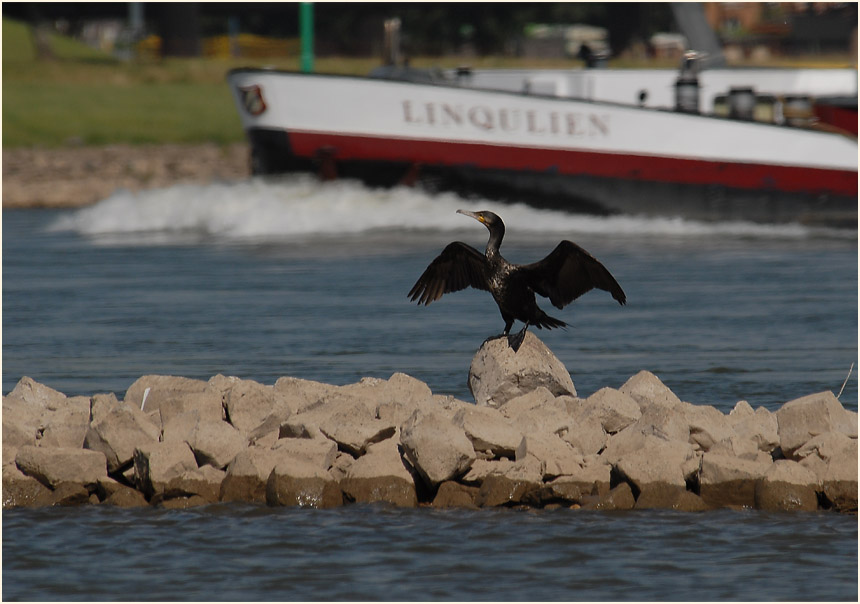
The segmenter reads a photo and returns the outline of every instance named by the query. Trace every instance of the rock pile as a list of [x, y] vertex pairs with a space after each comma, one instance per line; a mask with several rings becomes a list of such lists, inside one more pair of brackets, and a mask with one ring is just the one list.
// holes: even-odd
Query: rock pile
[[505, 506], [564, 507], [605, 510], [659, 508], [694, 511], [728, 507], [773, 510], [857, 510], [857, 413], [846, 410], [831, 392], [812, 394], [786, 403], [774, 413], [739, 401], [727, 415], [713, 407], [684, 403], [655, 376], [643, 370], [617, 389], [604, 387], [586, 398], [577, 397], [568, 373], [557, 371], [558, 361], [530, 332], [514, 360], [504, 340], [486, 341], [472, 363], [470, 383], [478, 405], [434, 394], [426, 384], [399, 372], [387, 380], [370, 378], [343, 387], [283, 376], [273, 386], [219, 374], [207, 381], [156, 375], [140, 377], [119, 400], [113, 393], [70, 397], [25, 377], [3, 400], [3, 507], [91, 504], [180, 508], [221, 501], [259, 502], [275, 506], [333, 507], [353, 502], [387, 502], [396, 506], [477, 507]]

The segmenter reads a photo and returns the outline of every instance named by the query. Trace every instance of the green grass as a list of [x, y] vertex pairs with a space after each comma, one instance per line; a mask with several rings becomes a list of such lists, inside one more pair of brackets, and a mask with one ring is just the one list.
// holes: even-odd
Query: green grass
[[[238, 115], [225, 79], [227, 70], [241, 66], [266, 66], [294, 70], [299, 70], [299, 56], [259, 59], [146, 59], [124, 62], [58, 34], [50, 37], [54, 59], [36, 60], [30, 30], [23, 23], [2, 19], [3, 116], [2, 143], [4, 148], [38, 145], [48, 147], [76, 144], [95, 145], [117, 143], [213, 142], [226, 144], [244, 139]], [[417, 67], [455, 67], [464, 63], [476, 68], [570, 68], [579, 66], [582, 62], [560, 59], [543, 60], [503, 57], [415, 57], [411, 64]], [[380, 63], [376, 57], [317, 57], [314, 70], [324, 73], [364, 75]], [[611, 67], [676, 67], [676, 62], [634, 62], [621, 58], [610, 61]], [[851, 59], [824, 57], [816, 66], [845, 66]]]

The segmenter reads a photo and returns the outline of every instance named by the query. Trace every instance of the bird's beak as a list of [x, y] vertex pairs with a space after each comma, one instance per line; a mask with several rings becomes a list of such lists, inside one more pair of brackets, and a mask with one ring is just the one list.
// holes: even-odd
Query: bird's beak
[[477, 220], [482, 223], [484, 222], [482, 217], [478, 214], [477, 213], [466, 210], [458, 209], [457, 212], [458, 213], [471, 217]]

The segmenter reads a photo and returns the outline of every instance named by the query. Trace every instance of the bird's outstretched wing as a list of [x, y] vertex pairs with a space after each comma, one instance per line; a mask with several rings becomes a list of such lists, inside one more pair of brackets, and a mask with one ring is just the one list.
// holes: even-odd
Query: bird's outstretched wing
[[621, 287], [605, 266], [584, 249], [572, 242], [564, 240], [543, 260], [522, 267], [523, 273], [528, 277], [530, 285], [536, 293], [548, 298], [555, 307], [561, 308], [595, 287], [607, 291], [622, 305], [626, 303], [626, 296]]
[[470, 286], [477, 289], [488, 290], [488, 264], [484, 255], [474, 248], [462, 242], [453, 242], [448, 245], [437, 258], [433, 260], [412, 288], [408, 294], [411, 300], [426, 305], [440, 298], [443, 294], [458, 291]]

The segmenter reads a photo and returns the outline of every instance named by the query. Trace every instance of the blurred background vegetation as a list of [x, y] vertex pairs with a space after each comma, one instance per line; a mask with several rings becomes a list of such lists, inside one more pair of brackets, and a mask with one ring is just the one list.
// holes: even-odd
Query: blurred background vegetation
[[[211, 142], [226, 144], [243, 140], [243, 133], [224, 77], [228, 69], [241, 66], [263, 66], [299, 70], [299, 5], [295, 3], [3, 3], [3, 147], [95, 145], [112, 143]], [[475, 67], [579, 68], [584, 64], [575, 55], [552, 43], [530, 44], [540, 27], [582, 24], [605, 29], [610, 54], [609, 67], [678, 67], [678, 55], [654, 49], [655, 35], [678, 35], [671, 8], [667, 3], [314, 3], [315, 72], [365, 75], [382, 60], [384, 20], [397, 16], [402, 20], [402, 46], [413, 67], [453, 67], [466, 64]], [[835, 67], [856, 66], [857, 3], [726, 3], [705, 3], [711, 12], [709, 19], [728, 51], [731, 47], [730, 63]]]

